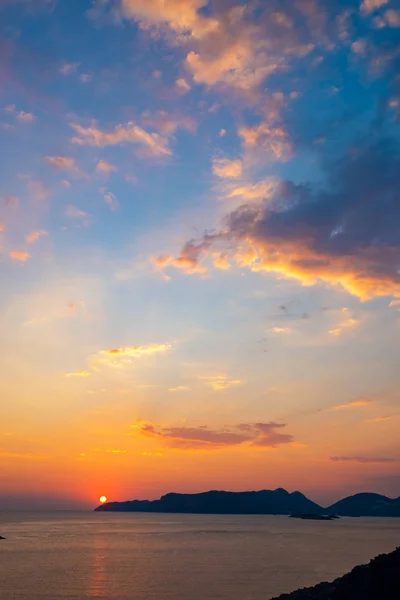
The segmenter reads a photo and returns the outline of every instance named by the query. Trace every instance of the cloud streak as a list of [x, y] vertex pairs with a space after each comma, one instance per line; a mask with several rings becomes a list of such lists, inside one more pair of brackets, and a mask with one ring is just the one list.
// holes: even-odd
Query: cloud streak
[[351, 401], [350, 401], [346, 403], [337, 405], [328, 410], [344, 410], [356, 408], [362, 408], [368, 406], [372, 403], [373, 403], [373, 400], [369, 399], [359, 399]]
[[352, 456], [335, 456], [330, 458], [331, 461], [336, 462], [353, 462], [365, 464], [382, 464], [398, 462], [398, 459], [393, 458], [379, 457], [374, 457]]
[[205, 376], [200, 378], [209, 386], [215, 391], [221, 391], [230, 388], [230, 387], [243, 385], [245, 382], [244, 380], [232, 378], [225, 374], [219, 374], [221, 375]]
[[148, 155], [153, 157], [168, 156], [173, 154], [168, 145], [168, 140], [156, 132], [150, 133], [131, 121], [124, 125], [118, 125], [112, 130], [107, 132], [102, 130], [93, 122], [91, 126], [86, 128], [78, 124], [74, 123], [69, 124], [75, 131], [77, 135], [71, 139], [72, 143], [84, 146], [93, 146], [98, 147], [115, 146], [128, 143], [137, 144], [143, 147]]
[[184, 426], [174, 427], [158, 427], [149, 423], [141, 422], [135, 427], [139, 436], [158, 440], [163, 446], [176, 449], [187, 450], [215, 450], [232, 447], [276, 448], [282, 445], [292, 444], [294, 440], [293, 436], [280, 431], [286, 428], [286, 424], [281, 424], [273, 422], [265, 423], [243, 423], [233, 427], [227, 427], [220, 430], [211, 429], [206, 425], [199, 427], [188, 427]]
[[102, 365], [113, 368], [123, 368], [128, 365], [132, 364], [133, 361], [144, 358], [148, 358], [160, 354], [164, 354], [172, 349], [172, 344], [168, 343], [152, 343], [147, 345], [127, 346], [129, 347], [116, 348], [109, 350], [102, 350], [92, 357], [90, 362], [95, 369]]

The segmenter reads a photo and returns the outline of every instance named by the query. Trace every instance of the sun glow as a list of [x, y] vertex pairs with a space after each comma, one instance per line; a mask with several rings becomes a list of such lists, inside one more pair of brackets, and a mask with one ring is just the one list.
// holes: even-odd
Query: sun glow
[[106, 502], [107, 502], [107, 497], [103, 495], [103, 496], [100, 497], [99, 500], [102, 504]]

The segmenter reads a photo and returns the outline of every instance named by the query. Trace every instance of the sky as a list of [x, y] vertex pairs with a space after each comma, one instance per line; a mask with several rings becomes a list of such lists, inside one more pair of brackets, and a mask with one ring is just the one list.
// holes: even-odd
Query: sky
[[0, 509], [93, 508], [104, 493], [110, 500], [153, 499], [169, 491], [297, 489], [325, 505], [362, 490], [400, 497], [400, 371], [400, 1], [391, 0], [0, 0], [0, 370]]

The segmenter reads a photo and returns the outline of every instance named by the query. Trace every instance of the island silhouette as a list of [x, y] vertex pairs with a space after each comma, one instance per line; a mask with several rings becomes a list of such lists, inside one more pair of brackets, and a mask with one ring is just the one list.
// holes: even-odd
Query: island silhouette
[[328, 507], [323, 507], [309, 499], [305, 495], [298, 491], [290, 493], [284, 489], [280, 488], [275, 490], [248, 491], [242, 492], [216, 491], [209, 491], [195, 494], [169, 493], [156, 500], [132, 500], [120, 502], [107, 502], [97, 507], [94, 511], [111, 512], [147, 512], [170, 513], [207, 514], [259, 514], [290, 515], [302, 518], [313, 518], [318, 515], [330, 517], [334, 515], [354, 517], [400, 517], [400, 498], [392, 499], [385, 496], [373, 493], [361, 493], [347, 497]]

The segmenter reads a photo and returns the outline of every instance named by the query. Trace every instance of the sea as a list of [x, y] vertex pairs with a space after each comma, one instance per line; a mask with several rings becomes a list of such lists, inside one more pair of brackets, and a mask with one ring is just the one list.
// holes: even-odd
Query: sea
[[134, 513], [6, 513], [0, 514], [0, 534], [8, 539], [0, 541], [0, 600], [85, 600], [95, 598], [112, 600], [268, 600], [277, 595], [338, 577], [358, 564], [367, 562], [375, 555], [392, 551], [400, 544], [400, 519], [370, 518], [343, 518], [337, 521], [304, 521], [281, 516], [183, 515]]

